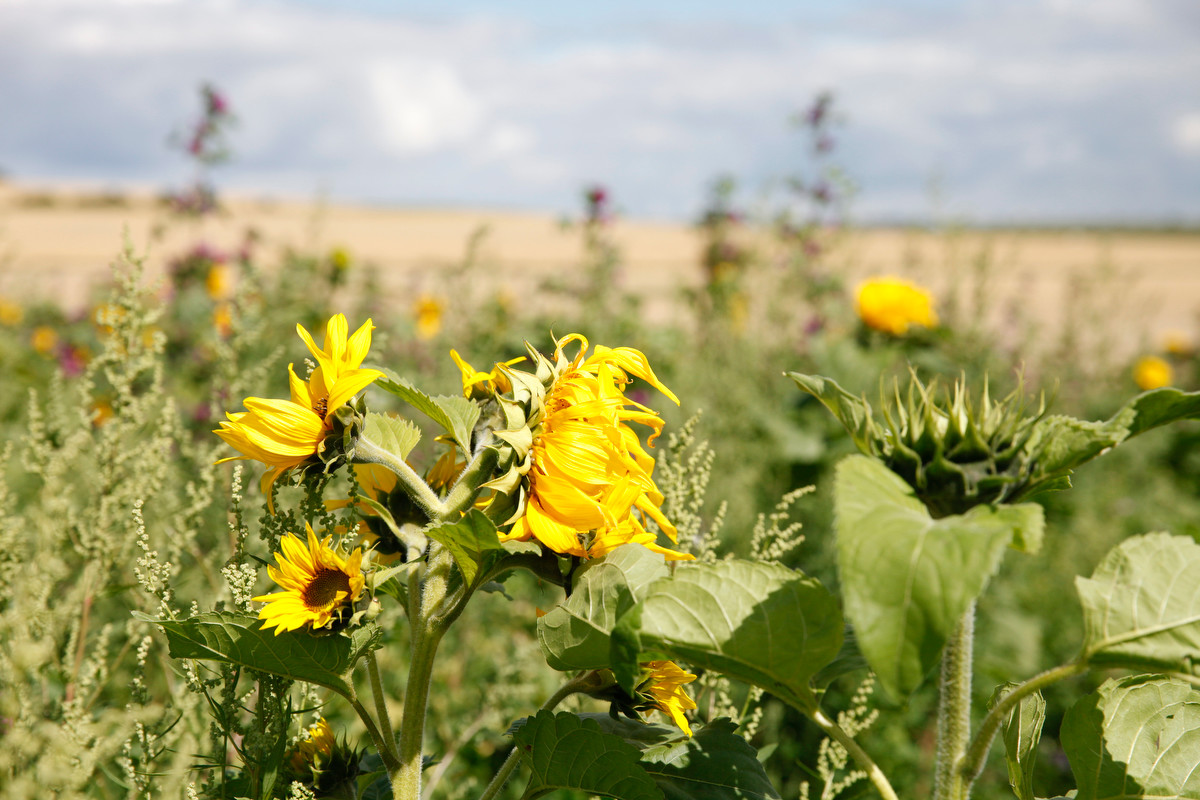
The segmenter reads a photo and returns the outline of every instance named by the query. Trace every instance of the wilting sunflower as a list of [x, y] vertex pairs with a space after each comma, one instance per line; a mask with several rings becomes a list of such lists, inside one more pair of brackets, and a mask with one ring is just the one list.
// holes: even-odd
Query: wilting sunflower
[[250, 397], [245, 399], [246, 412], [229, 413], [215, 433], [243, 455], [220, 460], [254, 459], [270, 467], [262, 478], [262, 490], [270, 496], [270, 485], [284, 472], [312, 458], [321, 450], [325, 436], [331, 428], [331, 419], [338, 408], [384, 373], [377, 370], [359, 368], [370, 347], [372, 324], [369, 319], [348, 339], [346, 318], [340, 313], [328, 320], [324, 348], [319, 350], [307, 330], [297, 324], [297, 331], [319, 363], [306, 383], [296, 375], [291, 363], [288, 368], [291, 400]]
[[[588, 341], [577, 333], [556, 341], [556, 361], [565, 364], [545, 395], [542, 419], [533, 432], [526, 509], [505, 538], [526, 540], [534, 537], [552, 551], [584, 557], [592, 555], [593, 542], [605, 542], [599, 549], [606, 551], [625, 529], [635, 536], [649, 518], [674, 541], [678, 532], [659, 510], [664, 498], [651, 478], [654, 463], [628, 423], [639, 423], [651, 429], [650, 442], [661, 432], [663, 422], [654, 411], [624, 397], [630, 374], [645, 380], [678, 404], [678, 398], [658, 380], [643, 353], [633, 349], [599, 347], [587, 357]], [[581, 348], [573, 360], [565, 362], [562, 349], [575, 341]]]
[[329, 546], [333, 536], [318, 540], [312, 529], [307, 528], [307, 543], [290, 533], [281, 542], [282, 553], [276, 555], [278, 566], [268, 566], [268, 574], [284, 591], [252, 598], [256, 602], [267, 603], [258, 615], [263, 621], [263, 629], [275, 628], [275, 635], [307, 626], [316, 629], [328, 626], [359, 599], [366, 582], [362, 572], [362, 549], [357, 547], [346, 559]]
[[697, 676], [684, 671], [674, 661], [651, 661], [644, 665], [651, 672], [639, 688], [639, 692], [649, 695], [654, 701], [654, 707], [670, 717], [676, 726], [691, 736], [692, 731], [683, 711], [697, 708], [696, 704], [686, 693], [683, 686], [695, 680]]
[[462, 358], [453, 348], [449, 353], [461, 372], [464, 395], [468, 399], [473, 397], [483, 399], [495, 393], [506, 393], [511, 391], [511, 382], [503, 373], [502, 368], [526, 361], [525, 357], [519, 357], [496, 365], [490, 372], [483, 372], [476, 369]]
[[905, 335], [911, 326], [931, 328], [938, 324], [938, 318], [933, 306], [933, 298], [929, 291], [906, 280], [895, 277], [880, 277], [869, 279], [858, 286], [856, 299], [856, 308], [859, 316], [866, 325], [874, 329], [897, 336]]

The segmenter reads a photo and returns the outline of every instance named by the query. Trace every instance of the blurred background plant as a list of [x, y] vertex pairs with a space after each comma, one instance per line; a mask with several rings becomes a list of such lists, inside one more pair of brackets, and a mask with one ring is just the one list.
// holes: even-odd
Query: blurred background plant
[[[668, 511], [699, 552], [759, 554], [792, 523], [803, 524], [803, 546], [779, 548], [772, 557], [837, 586], [831, 538], [831, 468], [854, 448], [828, 414], [781, 375], [785, 370], [833, 376], [852, 393], [872, 397], [912, 366], [924, 377], [991, 379], [996, 397], [1019, 385], [1053, 398], [1055, 410], [1089, 419], [1105, 418], [1131, 393], [1163, 384], [1200, 389], [1197, 354], [1185, 333], [1131, 363], [1089, 360], [1083, 344], [1105, 324], [1097, 307], [1082, 307], [1071, 337], [1052, 343], [986, 327], [988, 294], [955, 287], [940, 296], [917, 284], [932, 305], [909, 326], [876, 325], [861, 310], [860, 287], [848, 284], [840, 254], [853, 185], [833, 161], [840, 117], [828, 92], [796, 116], [809, 160], [801, 174], [785, 179], [753, 210], [742, 208], [733, 177], [715, 180], [701, 220], [696, 289], [672, 299], [686, 314], [661, 321], [643, 312], [645, 297], [625, 287], [611, 195], [599, 184], [586, 189], [577, 231], [583, 256], [525, 297], [486, 287], [485, 228], [466, 241], [460, 263], [426, 278], [421, 293], [390, 298], [350, 244], [321, 252], [297, 248], [267, 257], [252, 230], [233, 251], [207, 245], [199, 229], [193, 246], [174, 255], [163, 287], [147, 290], [132, 248], [120, 259], [114, 281], [83, 314], [68, 316], [53, 304], [0, 299], [0, 441], [0, 642], [0, 797], [179, 797], [216, 778], [212, 768], [235, 762], [249, 732], [243, 719], [208, 728], [207, 702], [224, 691], [253, 706], [260, 691], [228, 674], [174, 672], [160, 643], [129, 612], [236, 602], [233, 551], [267, 558], [255, 473], [214, 464], [219, 444], [209, 431], [245, 395], [285, 396], [283, 341], [298, 322], [316, 330], [335, 312], [376, 320], [375, 359], [452, 395], [462, 386], [450, 347], [478, 366], [520, 356], [524, 342], [570, 331], [643, 350], [684, 405], [667, 413], [667, 430], [687, 433], [659, 451]], [[1042, 498], [1051, 535], [1039, 560], [1004, 568], [981, 603], [979, 702], [998, 684], [1069, 658], [1080, 643], [1060, 634], [1080, 627], [1071, 574], [1088, 574], [1106, 549], [1131, 534], [1158, 529], [1200, 537], [1200, 426], [1186, 424], [1151, 434], [1088, 467], [1076, 491]], [[436, 674], [428, 749], [441, 757], [426, 773], [431, 796], [475, 797], [503, 760], [508, 740], [498, 733], [557, 687], [533, 638], [540, 588], [531, 580], [509, 601], [495, 594], [471, 606], [445, 647], [463, 655]], [[770, 698], [725, 685], [700, 702], [702, 715], [737, 710], [777, 785], [789, 800], [816, 780], [821, 732]], [[900, 707], [875, 697], [874, 752], [902, 796], [925, 796], [933, 745], [929, 690]], [[197, 165], [196, 183], [171, 199], [180, 225], [220, 208], [208, 170], [229, 157], [230, 106], [221, 91], [205, 85], [199, 122], [175, 141]], [[1055, 737], [1068, 694], [1051, 689], [1038, 785], [1057, 793], [1071, 786]], [[984, 287], [995, 260], [987, 251], [960, 255], [956, 271]], [[1010, 797], [998, 752], [976, 794], [980, 798]], [[832, 684], [833, 708], [866, 707], [857, 678]], [[380, 668], [402, 674], [407, 666], [395, 655]], [[339, 727], [366, 741], [353, 719], [340, 719]], [[817, 491], [800, 499], [788, 493], [811, 484]], [[308, 723], [323, 713], [313, 697]]]

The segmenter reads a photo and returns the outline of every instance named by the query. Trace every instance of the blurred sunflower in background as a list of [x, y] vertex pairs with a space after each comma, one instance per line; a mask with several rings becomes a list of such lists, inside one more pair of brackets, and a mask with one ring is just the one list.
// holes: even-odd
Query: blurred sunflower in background
[[927, 290], [909, 281], [893, 276], [870, 278], [858, 286], [856, 294], [856, 310], [863, 323], [869, 327], [896, 336], [904, 336], [912, 326], [930, 328], [937, 327], [938, 319], [934, 306], [932, 294]]

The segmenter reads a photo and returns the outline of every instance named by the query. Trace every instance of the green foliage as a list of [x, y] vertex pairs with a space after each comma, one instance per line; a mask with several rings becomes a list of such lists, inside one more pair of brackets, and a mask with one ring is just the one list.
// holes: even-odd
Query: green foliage
[[834, 490], [839, 564], [847, 616], [857, 631], [858, 646], [886, 690], [901, 699], [918, 687], [939, 660], [946, 639], [996, 571], [1009, 546], [1038, 540], [1043, 522], [1039, 505], [979, 506], [965, 514], [934, 519], [907, 484], [876, 461], [863, 456], [849, 456], [839, 464]]
[[277, 632], [263, 629], [255, 617], [209, 612], [184, 620], [144, 619], [162, 628], [166, 634], [171, 656], [180, 659], [214, 660], [291, 679], [327, 687], [345, 696], [352, 695], [351, 674], [367, 651], [380, 647], [381, 631], [374, 624], [357, 628], [348, 634], [316, 634], [306, 631]]
[[1190, 538], [1159, 533], [1131, 538], [1112, 550], [1089, 579], [1080, 577], [1075, 580], [1085, 618], [1084, 658], [1096, 665], [1112, 665], [1197, 674], [1196, 654], [1200, 651], [1200, 545]]
[[672, 577], [657, 580], [647, 587], [641, 600], [620, 617], [613, 634], [612, 666], [622, 687], [633, 690], [637, 677], [637, 664], [656, 658], [671, 658], [718, 671], [762, 688], [798, 708], [815, 708], [816, 702], [810, 682], [814, 675], [837, 656], [842, 643], [842, 621], [834, 597], [818, 582], [786, 568], [767, 563], [732, 560], [713, 563], [682, 564]]
[[461, 396], [430, 396], [419, 390], [408, 380], [396, 374], [391, 369], [383, 369], [387, 376], [377, 381], [375, 385], [393, 394], [425, 414], [451, 436], [462, 452], [468, 455], [472, 453], [471, 432], [479, 418], [480, 410], [477, 404], [470, 400]]
[[662, 800], [663, 794], [650, 776], [639, 764], [640, 754], [637, 748], [615, 735], [603, 732], [594, 720], [580, 718], [573, 714], [541, 711], [514, 732], [515, 746], [532, 773], [523, 797], [531, 800], [558, 789], [577, 789], [591, 794], [623, 800]]
[[1062, 742], [1078, 782], [1077, 800], [1104, 800], [1120, 798], [1200, 798], [1200, 772], [1197, 768], [1197, 755], [1200, 751], [1200, 691], [1188, 683], [1160, 676], [1135, 676], [1106, 682], [1097, 691], [1079, 700], [1066, 715], [1063, 723]]
[[421, 439], [420, 429], [410, 421], [402, 418], [372, 412], [367, 415], [362, 435], [376, 445], [396, 454], [401, 458], [406, 458]]
[[[1034, 800], [1035, 796], [1033, 787], [1034, 769], [1046, 714], [1046, 701], [1038, 691], [1023, 698], [1010, 712], [1003, 724], [1003, 737], [1010, 785], [1019, 800]], [[992, 707], [1008, 692], [1015, 688], [1016, 684], [1007, 684], [998, 688], [993, 698]]]

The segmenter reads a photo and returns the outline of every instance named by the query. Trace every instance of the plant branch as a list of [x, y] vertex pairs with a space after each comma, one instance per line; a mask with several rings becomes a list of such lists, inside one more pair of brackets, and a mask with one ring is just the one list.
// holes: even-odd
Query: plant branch
[[972, 601], [944, 646], [940, 674], [934, 792], [934, 800], [967, 800], [969, 786], [963, 779], [958, 767], [966, 751], [970, 737], [970, 717], [975, 605]]
[[431, 521], [441, 521], [446, 513], [446, 508], [426, 482], [408, 465], [406, 461], [390, 451], [377, 445], [365, 437], [359, 436], [355, 443], [353, 460], [357, 463], [370, 463], [382, 465], [395, 473], [403, 490], [426, 514]]
[[838, 744], [842, 745], [859, 766], [866, 772], [868, 778], [884, 800], [898, 800], [898, 796], [883, 772], [873, 760], [850, 735], [835, 722], [824, 715], [820, 709], [801, 709]]
[[398, 754], [396, 750], [396, 742], [386, 704], [386, 700], [374, 651], [369, 649], [365, 657], [369, 678], [379, 723], [381, 736], [392, 755], [398, 759]]
[[1037, 675], [1008, 692], [986, 715], [979, 729], [972, 739], [958, 767], [958, 771], [968, 790], [981, 771], [996, 734], [1011, 711], [1022, 699], [1060, 680], [1083, 673], [1087, 668], [1087, 664], [1081, 661], [1058, 666]]
[[352, 692], [346, 697], [364, 724], [378, 752], [389, 775], [399, 768], [399, 764], [392, 750], [385, 746], [385, 742], [379, 729], [369, 712], [358, 699], [356, 694]]

